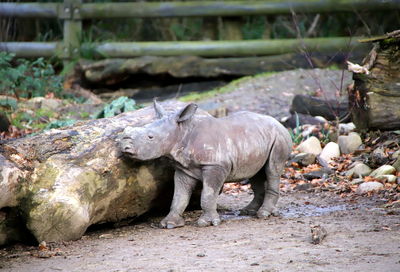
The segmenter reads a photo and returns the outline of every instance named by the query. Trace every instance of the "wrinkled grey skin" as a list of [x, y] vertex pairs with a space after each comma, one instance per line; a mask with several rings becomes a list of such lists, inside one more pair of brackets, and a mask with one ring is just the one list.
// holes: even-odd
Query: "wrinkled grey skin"
[[172, 228], [184, 226], [184, 221], [182, 215], [189, 202], [192, 191], [199, 180], [203, 183], [201, 198], [202, 215], [198, 220], [198, 226], [218, 225], [221, 221], [217, 211], [217, 197], [224, 182], [240, 181], [249, 178], [254, 192], [254, 199], [240, 212], [244, 214], [257, 215], [260, 219], [276, 214], [276, 206], [279, 196], [279, 188], [280, 176], [291, 151], [292, 142], [289, 134], [285, 128], [272, 117], [249, 112], [239, 112], [223, 118], [217, 118], [195, 114], [198, 105], [189, 104], [182, 109], [172, 114], [167, 115], [162, 107], [154, 101], [154, 107], [159, 119], [142, 127], [128, 127], [124, 130], [120, 144], [120, 148], [125, 155], [138, 160], [150, 160], [164, 156], [173, 160], [176, 169], [174, 179], [175, 184], [173, 200], [169, 214], [161, 222], [161, 226], [165, 228]]

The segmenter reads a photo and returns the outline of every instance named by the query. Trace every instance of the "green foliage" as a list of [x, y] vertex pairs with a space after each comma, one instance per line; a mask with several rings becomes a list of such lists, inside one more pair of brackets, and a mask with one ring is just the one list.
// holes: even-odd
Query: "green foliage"
[[15, 99], [9, 98], [5, 98], [7, 99], [0, 99], [0, 107], [3, 107], [8, 108], [13, 111], [15, 111], [18, 107], [17, 100]]
[[105, 118], [112, 117], [124, 112], [131, 111], [141, 108], [137, 105], [136, 104], [135, 100], [132, 99], [125, 96], [121, 96], [108, 104], [104, 106], [104, 107], [100, 112], [93, 115], [92, 118], [96, 119], [99, 118]]
[[20, 129], [30, 128], [33, 129], [42, 129], [46, 127], [48, 120], [49, 120], [55, 116], [55, 112], [45, 109], [42, 108], [35, 111], [29, 110], [25, 110], [21, 109], [21, 111], [15, 112], [11, 115], [11, 124], [16, 127]]
[[245, 23], [242, 27], [242, 31], [243, 39], [245, 40], [258, 39], [262, 39], [267, 26], [266, 17], [264, 16], [249, 16], [245, 18]]
[[49, 123], [48, 123], [44, 129], [45, 130], [53, 129], [55, 128], [59, 128], [63, 127], [70, 126], [74, 125], [76, 122], [76, 120], [72, 119], [65, 119], [63, 120], [56, 120]]
[[292, 139], [292, 142], [297, 145], [300, 144], [303, 139], [303, 137], [301, 129], [299, 117], [297, 113], [296, 114], [296, 128], [293, 130], [289, 130], [289, 133]]
[[12, 65], [12, 61], [15, 55], [4, 52], [0, 52], [0, 78], [2, 79], [0, 83], [0, 93], [8, 94], [26, 98], [41, 96], [45, 96], [49, 92], [60, 95], [62, 88], [62, 78], [56, 75], [53, 66], [45, 61], [42, 57], [34, 61], [30, 61], [23, 59], [16, 60], [16, 65]]
[[188, 40], [201, 39], [203, 20], [200, 18], [190, 18], [188, 19], [183, 19], [178, 23], [173, 23], [170, 27], [171, 32], [174, 33], [176, 40], [183, 41]]

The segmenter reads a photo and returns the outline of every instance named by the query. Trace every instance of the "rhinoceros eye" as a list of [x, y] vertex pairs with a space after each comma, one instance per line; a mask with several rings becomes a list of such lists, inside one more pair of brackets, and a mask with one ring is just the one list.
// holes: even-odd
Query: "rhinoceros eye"
[[148, 139], [152, 140], [154, 137], [153, 135], [149, 134], [148, 137]]

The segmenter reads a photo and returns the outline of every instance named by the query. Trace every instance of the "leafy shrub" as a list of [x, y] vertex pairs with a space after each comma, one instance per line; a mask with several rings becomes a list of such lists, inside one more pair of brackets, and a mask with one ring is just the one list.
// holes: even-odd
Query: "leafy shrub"
[[0, 52], [0, 78], [2, 79], [0, 82], [0, 93], [5, 94], [14, 95], [18, 98], [21, 97], [28, 98], [40, 96], [45, 96], [46, 94], [51, 92], [57, 95], [60, 95], [62, 90], [62, 78], [56, 75], [53, 67], [50, 63], [45, 62], [43, 58], [39, 58], [35, 61], [31, 61], [23, 59], [16, 60], [16, 65], [11, 64], [15, 55], [4, 52]]
[[136, 104], [135, 100], [132, 99], [125, 96], [121, 96], [108, 104], [104, 106], [104, 108], [98, 113], [92, 116], [94, 118], [106, 118], [115, 116], [123, 112], [132, 111], [140, 108], [140, 106]]

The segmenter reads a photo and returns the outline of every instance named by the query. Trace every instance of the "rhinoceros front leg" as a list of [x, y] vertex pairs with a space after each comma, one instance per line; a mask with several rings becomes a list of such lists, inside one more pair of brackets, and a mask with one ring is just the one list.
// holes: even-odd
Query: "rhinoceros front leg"
[[174, 177], [174, 195], [169, 214], [160, 222], [161, 227], [170, 229], [184, 226], [185, 222], [182, 215], [186, 208], [189, 202], [193, 189], [197, 182], [197, 180], [187, 175], [183, 172], [176, 169]]
[[219, 215], [217, 211], [217, 198], [221, 188], [227, 176], [226, 172], [222, 167], [216, 166], [208, 166], [203, 169], [203, 187], [201, 197], [201, 207], [203, 211], [202, 215], [197, 222], [198, 226], [203, 227], [211, 225], [215, 226], [220, 224], [221, 220]]

